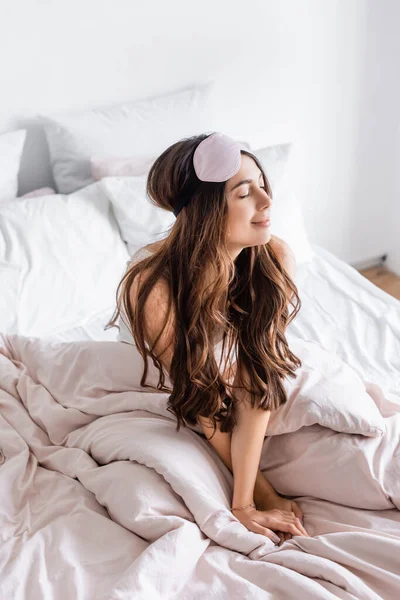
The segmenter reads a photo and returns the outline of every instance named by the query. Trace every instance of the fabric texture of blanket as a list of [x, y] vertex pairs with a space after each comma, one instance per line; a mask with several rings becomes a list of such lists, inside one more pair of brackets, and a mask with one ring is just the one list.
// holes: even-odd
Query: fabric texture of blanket
[[[312, 538], [296, 536], [277, 547], [266, 537], [249, 531], [229, 512], [233, 477], [197, 428], [176, 430], [176, 421], [167, 409], [167, 393], [139, 386], [143, 368], [136, 348], [120, 342], [56, 342], [14, 335], [0, 336], [0, 599], [103, 599], [286, 598], [394, 599], [400, 597], [400, 403], [391, 402], [378, 409], [356, 372], [317, 344], [298, 340], [290, 345], [303, 364], [296, 379], [284, 381], [289, 401], [271, 416], [260, 463], [267, 479], [280, 494], [296, 499], [304, 514], [306, 528]], [[148, 384], [158, 382], [158, 372], [150, 362]]]

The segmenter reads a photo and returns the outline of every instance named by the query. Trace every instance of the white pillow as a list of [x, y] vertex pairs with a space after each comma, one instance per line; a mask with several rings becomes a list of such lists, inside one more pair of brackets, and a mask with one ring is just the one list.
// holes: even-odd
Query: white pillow
[[253, 151], [264, 167], [272, 188], [273, 194], [271, 209], [271, 233], [287, 242], [294, 254], [298, 265], [310, 261], [314, 253], [311, 246], [305, 227], [301, 205], [294, 193], [290, 178], [289, 163], [289, 157], [291, 148], [291, 144], [283, 144]]
[[90, 157], [102, 155], [141, 159], [145, 162], [160, 154], [168, 146], [181, 138], [214, 129], [214, 120], [211, 102], [211, 93], [215, 85], [211, 83], [166, 95], [138, 100], [109, 107], [89, 110], [77, 113], [39, 118], [44, 123], [53, 169], [53, 174], [58, 192], [67, 193], [75, 191], [93, 182], [90, 166]]
[[153, 205], [147, 197], [146, 190], [147, 175], [136, 177], [108, 177], [101, 180], [98, 184], [103, 186], [104, 191], [111, 200], [122, 238], [128, 245], [130, 255], [134, 254], [138, 248], [166, 237], [175, 220], [173, 213]]
[[284, 434], [296, 431], [303, 427], [318, 424], [336, 431], [352, 434], [359, 434], [370, 437], [379, 437], [385, 434], [385, 422], [373, 399], [366, 391], [364, 383], [360, 376], [336, 354], [327, 351], [320, 343], [293, 338], [290, 342], [290, 349], [302, 362], [302, 366], [296, 370], [296, 379], [286, 377], [283, 382], [287, 397], [287, 403], [272, 412], [266, 431], [267, 436]]
[[[18, 304], [10, 314], [17, 319], [17, 333], [24, 335], [41, 336], [53, 335], [83, 324], [109, 308], [111, 316], [115, 301], [116, 287], [124, 271], [129, 255], [125, 244], [121, 238], [112, 208], [99, 183], [95, 183], [71, 195], [53, 195], [19, 200], [0, 207], [0, 261], [17, 266], [22, 271], [19, 285]], [[7, 289], [9, 274], [0, 270], [0, 289]], [[2, 323], [2, 327], [10, 331], [11, 323]]]
[[0, 135], [0, 204], [6, 203], [17, 197], [18, 187], [18, 175], [20, 167], [20, 162], [26, 137], [26, 130], [20, 130]]

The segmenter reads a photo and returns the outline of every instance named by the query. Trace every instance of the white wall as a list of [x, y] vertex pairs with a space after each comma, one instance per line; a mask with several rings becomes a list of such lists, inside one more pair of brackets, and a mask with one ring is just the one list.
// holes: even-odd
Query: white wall
[[[376, 102], [375, 94], [379, 65], [375, 62], [372, 80], [369, 71], [375, 29], [373, 7], [378, 0], [249, 0], [245, 3], [231, 0], [203, 0], [197, 3], [180, 0], [138, 2], [131, 0], [72, 0], [62, 3], [52, 0], [3, 0], [0, 24], [0, 130], [14, 128], [39, 112], [46, 113], [97, 106], [170, 91], [193, 83], [218, 80], [217, 105], [221, 108], [220, 129], [249, 140], [256, 146], [291, 140], [295, 142], [293, 175], [299, 199], [303, 203], [306, 223], [311, 239], [349, 262], [357, 262], [389, 251], [390, 220], [387, 216], [393, 194], [393, 182], [387, 178], [386, 148], [389, 120], [382, 102]], [[36, 185], [48, 183], [50, 167], [45, 171], [33, 158], [23, 167], [31, 171], [29, 182]], [[44, 137], [30, 136], [30, 140], [44, 145]], [[380, 0], [381, 6], [396, 0]], [[25, 191], [23, 178], [20, 191]], [[39, 152], [36, 160], [43, 162]]]
[[[375, 56], [377, 74], [376, 79], [377, 84], [375, 89], [377, 112], [380, 116], [379, 123], [383, 132], [379, 153], [380, 161], [386, 165], [386, 180], [383, 185], [384, 192], [388, 194], [389, 203], [388, 218], [390, 225], [388, 240], [389, 249], [387, 266], [391, 269], [400, 274], [400, 81], [399, 77], [400, 63], [400, 38], [399, 34], [400, 12], [400, 3], [396, 0], [386, 0], [383, 4], [377, 3], [371, 15], [373, 19], [375, 36], [371, 42], [371, 55]], [[376, 197], [377, 204], [381, 203], [381, 195], [378, 190]]]
[[400, 20], [400, 3], [396, 0], [369, 0], [367, 4], [366, 47], [361, 84], [361, 103], [358, 124], [358, 145], [356, 153], [354, 188], [359, 198], [358, 211], [354, 216], [358, 218], [360, 230], [364, 235], [364, 241], [360, 241], [359, 247], [361, 254], [367, 254], [368, 247], [372, 247], [377, 238], [386, 244], [388, 256], [388, 266], [400, 274], [400, 244], [399, 235], [400, 213], [399, 207], [400, 191], [400, 180], [398, 175], [400, 162], [400, 83], [398, 75], [400, 66], [400, 38], [398, 32]]
[[[395, 165], [394, 169], [395, 175], [394, 196], [392, 201], [391, 220], [392, 228], [391, 226], [390, 245], [387, 266], [396, 273], [400, 275], [400, 128], [398, 125], [395, 129], [397, 136], [397, 148], [394, 155], [395, 159]], [[399, 123], [399, 119], [397, 116], [397, 123]], [[400, 107], [400, 101], [398, 105]]]

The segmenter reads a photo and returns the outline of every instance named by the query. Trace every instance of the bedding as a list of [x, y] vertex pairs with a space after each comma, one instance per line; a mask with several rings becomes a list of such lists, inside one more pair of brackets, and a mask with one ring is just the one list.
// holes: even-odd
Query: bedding
[[129, 256], [126, 246], [120, 236], [110, 203], [98, 182], [70, 195], [54, 195], [23, 199], [0, 206], [0, 261], [14, 269], [13, 286], [2, 279], [10, 279], [11, 273], [1, 269], [0, 274], [0, 288], [7, 290], [7, 295], [1, 298], [0, 303], [13, 326], [2, 330], [28, 335], [52, 335], [78, 327], [109, 309], [115, 301], [115, 291]]
[[21, 278], [22, 274], [21, 269], [18, 265], [0, 259], [1, 288], [0, 299], [0, 331], [5, 332], [17, 332], [17, 327], [18, 300]]
[[129, 254], [133, 255], [138, 249], [150, 243], [166, 237], [176, 219], [173, 213], [152, 204], [146, 193], [147, 174], [137, 177], [116, 177], [104, 178], [99, 182], [112, 205], [115, 217], [119, 227], [122, 239], [126, 242]]
[[91, 157], [90, 162], [91, 175], [94, 181], [99, 181], [107, 177], [135, 177], [147, 174], [156, 157], [149, 159], [130, 157], [124, 158], [99, 156], [101, 157]]
[[[299, 380], [287, 380], [288, 404], [270, 422], [261, 457], [261, 467], [276, 490], [299, 503], [311, 538], [295, 537], [279, 546], [243, 527], [228, 510], [233, 477], [196, 426], [176, 432], [175, 421], [166, 409], [166, 393], [140, 387], [141, 370], [133, 346], [116, 341], [117, 329], [103, 330], [114, 308], [115, 288], [130, 255], [112, 201], [99, 181], [74, 194], [20, 201], [0, 210], [0, 270], [7, 294], [1, 294], [0, 349], [0, 598], [106, 600], [164, 598], [190, 599], [230, 597], [291, 598], [397, 599], [400, 592], [399, 444], [400, 440], [400, 304], [344, 263], [314, 244], [311, 257], [297, 265], [296, 281], [302, 301], [302, 311], [290, 325], [287, 339], [304, 362]], [[377, 406], [365, 392], [361, 379], [377, 382], [384, 390], [385, 400]], [[150, 376], [158, 375], [150, 361]]]
[[26, 130], [19, 130], [6, 133], [0, 135], [0, 206], [4, 203], [8, 202], [17, 196], [18, 188], [18, 176], [20, 168], [20, 163], [26, 137]]
[[48, 195], [54, 195], [56, 191], [52, 188], [48, 187], [43, 187], [45, 188], [39, 188], [25, 194], [19, 197], [20, 198], [34, 198], [43, 196]]
[[357, 372], [362, 379], [377, 383], [385, 392], [386, 397], [391, 399], [397, 405], [400, 401], [400, 301], [380, 289], [351, 267], [320, 246], [312, 244], [314, 255], [312, 261], [298, 267], [295, 279], [302, 303], [302, 307], [298, 316], [289, 326], [287, 333], [289, 340], [298, 338], [317, 341], [327, 350], [337, 355]]
[[[102, 598], [220, 598], [221, 588], [229, 598], [242, 590], [243, 597], [276, 598], [395, 598], [400, 588], [397, 556], [400, 549], [400, 414], [385, 419], [385, 436], [349, 435], [317, 424], [279, 434], [274, 432], [265, 439], [261, 466], [278, 492], [295, 498], [304, 514], [310, 539], [296, 536], [279, 547], [270, 540], [243, 527], [228, 510], [233, 478], [207, 442], [189, 428], [176, 432], [175, 421], [166, 410], [167, 393], [141, 388], [138, 354], [133, 345], [114, 342], [58, 342], [3, 333], [0, 354], [1, 449], [5, 460], [0, 470], [4, 497], [0, 504], [2, 543], [0, 550], [1, 595], [11, 597]], [[156, 368], [150, 364], [149, 381], [157, 382]], [[364, 396], [353, 399], [362, 415]], [[310, 400], [308, 408], [311, 413], [316, 406]], [[83, 548], [90, 550], [82, 561]], [[121, 547], [131, 555], [122, 557]], [[111, 559], [110, 540], [115, 551]]]
[[214, 118], [212, 102], [213, 83], [207, 83], [160, 96], [141, 99], [106, 107], [64, 114], [38, 116], [38, 122], [44, 125], [57, 191], [61, 193], [71, 193], [88, 185], [93, 182], [90, 160], [93, 156], [103, 155], [134, 158], [145, 164], [159, 154], [174, 141], [183, 137], [214, 129]]

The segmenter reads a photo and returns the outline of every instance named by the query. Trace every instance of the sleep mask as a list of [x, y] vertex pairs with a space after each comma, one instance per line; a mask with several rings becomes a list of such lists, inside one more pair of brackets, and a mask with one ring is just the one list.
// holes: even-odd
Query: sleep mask
[[[247, 149], [245, 144], [238, 142], [232, 138], [219, 132], [216, 132], [211, 134], [198, 145], [193, 156], [193, 166], [197, 177], [200, 181], [209, 182], [225, 182], [239, 171], [241, 164], [241, 149]], [[182, 209], [190, 200], [190, 196], [186, 196], [179, 201], [173, 211], [176, 218]]]

